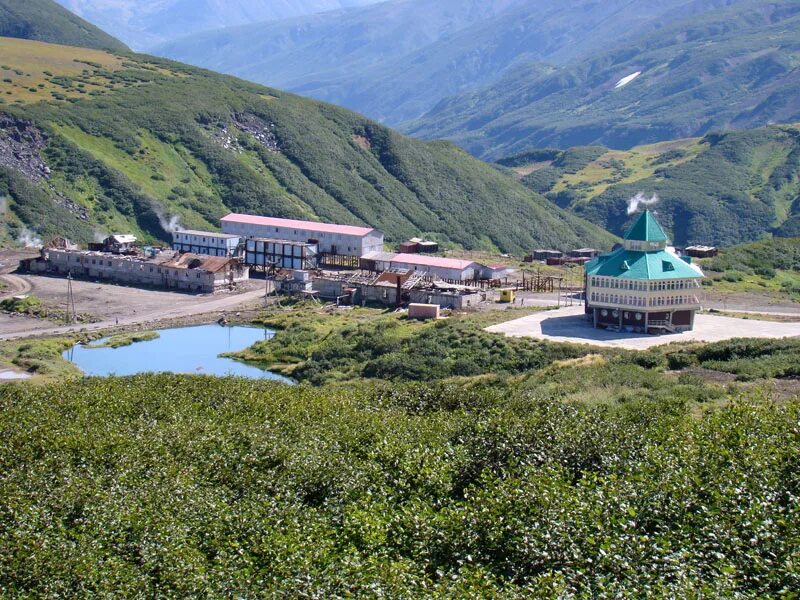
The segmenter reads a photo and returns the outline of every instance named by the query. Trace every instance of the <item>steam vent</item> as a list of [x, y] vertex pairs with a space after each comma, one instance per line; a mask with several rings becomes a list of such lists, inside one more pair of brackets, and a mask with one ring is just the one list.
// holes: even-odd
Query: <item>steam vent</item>
[[598, 257], [586, 264], [586, 312], [595, 327], [639, 333], [674, 333], [693, 330], [695, 312], [701, 308], [699, 297], [703, 273], [699, 267], [691, 263], [691, 258], [678, 256], [668, 245], [667, 236], [651, 212], [645, 210], [626, 233], [623, 246], [612, 252]]

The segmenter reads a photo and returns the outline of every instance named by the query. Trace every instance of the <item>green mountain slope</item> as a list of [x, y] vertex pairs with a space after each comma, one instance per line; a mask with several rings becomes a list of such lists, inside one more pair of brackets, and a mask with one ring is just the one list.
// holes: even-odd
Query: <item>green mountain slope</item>
[[61, 232], [83, 241], [109, 231], [132, 231], [147, 239], [168, 239], [168, 224], [177, 220], [186, 227], [210, 228], [229, 210], [287, 217], [315, 218], [380, 227], [392, 242], [424, 232], [465, 247], [518, 252], [540, 244], [562, 247], [578, 244], [610, 245], [611, 235], [559, 208], [494, 168], [475, 159], [447, 142], [424, 143], [405, 137], [346, 110], [180, 64], [134, 54], [115, 54], [0, 38], [0, 54], [6, 63], [0, 92], [0, 194], [8, 198], [7, 236], [14, 240], [27, 233], [43, 237]]
[[67, 45], [100, 49], [127, 50], [124, 44], [86, 21], [68, 11], [52, 0], [0, 0], [0, 36], [34, 40]]
[[526, 185], [560, 205], [620, 235], [626, 230], [632, 218], [626, 213], [631, 199], [637, 196], [646, 200], [655, 195], [660, 199], [654, 207], [662, 224], [670, 230], [675, 243], [679, 245], [699, 243], [727, 246], [758, 239], [769, 234], [785, 237], [800, 236], [800, 128], [796, 126], [771, 126], [756, 129], [667, 142], [634, 148], [630, 151], [610, 150], [598, 146], [573, 148], [565, 151], [551, 150], [531, 151], [499, 161]]
[[[792, 0], [777, 0], [767, 3], [751, 0], [669, 25], [635, 40], [617, 44], [602, 54], [564, 67], [544, 70], [540, 64], [517, 68], [488, 88], [444, 100], [419, 121], [405, 128], [410, 134], [425, 138], [449, 138], [478, 156], [496, 158], [532, 147], [565, 147], [600, 143], [615, 148], [628, 148], [638, 144], [699, 135], [721, 128], [743, 129], [778, 122], [795, 122], [800, 116], [800, 4]], [[641, 74], [625, 84], [625, 77]]]

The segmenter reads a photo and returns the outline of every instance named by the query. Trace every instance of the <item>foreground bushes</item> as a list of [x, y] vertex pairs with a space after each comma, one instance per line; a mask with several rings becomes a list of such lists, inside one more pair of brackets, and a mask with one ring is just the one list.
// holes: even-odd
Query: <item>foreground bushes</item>
[[628, 399], [622, 406], [588, 408], [542, 399], [534, 384], [524, 391], [505, 386], [366, 386], [346, 391], [187, 376], [145, 376], [40, 388], [3, 388], [0, 414], [0, 592], [10, 596], [140, 596], [333, 597], [357, 594], [370, 597], [691, 596], [788, 596], [799, 588], [800, 402], [777, 405], [746, 398], [697, 418], [681, 401]]

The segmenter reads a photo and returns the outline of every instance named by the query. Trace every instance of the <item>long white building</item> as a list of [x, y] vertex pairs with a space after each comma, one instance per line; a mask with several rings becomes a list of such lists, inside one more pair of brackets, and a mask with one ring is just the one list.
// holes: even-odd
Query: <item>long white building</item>
[[382, 231], [372, 228], [268, 217], [232, 213], [221, 219], [222, 230], [225, 234], [242, 236], [248, 238], [258, 238], [317, 243], [319, 253], [344, 256], [359, 257], [372, 252], [383, 251], [384, 235]]

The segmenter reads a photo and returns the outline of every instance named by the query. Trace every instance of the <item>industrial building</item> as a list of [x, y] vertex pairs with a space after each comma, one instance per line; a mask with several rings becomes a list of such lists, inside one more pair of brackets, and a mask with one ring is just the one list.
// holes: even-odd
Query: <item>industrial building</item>
[[96, 243], [90, 243], [88, 246], [90, 251], [106, 252], [116, 254], [124, 254], [136, 251], [137, 238], [129, 234], [115, 234], [105, 238], [102, 242]]
[[173, 243], [172, 248], [177, 251], [214, 256], [224, 256], [231, 257], [239, 255], [240, 251], [241, 237], [236, 235], [213, 232], [191, 230], [173, 231]]
[[691, 257], [682, 258], [669, 249], [667, 235], [649, 211], [644, 211], [625, 235], [623, 246], [612, 252], [598, 257], [586, 264], [586, 314], [596, 327], [633, 332], [677, 332], [693, 330], [695, 312], [702, 307], [699, 296], [703, 274], [702, 270], [691, 262]]
[[573, 258], [582, 258], [591, 259], [596, 257], [600, 254], [599, 250], [592, 248], [581, 248], [579, 249], [575, 249], [568, 252], [568, 257]]
[[556, 250], [542, 249], [538, 249], [533, 251], [531, 255], [525, 257], [525, 262], [541, 261], [545, 261], [549, 259], [558, 259], [563, 257], [563, 252]]
[[317, 245], [319, 253], [323, 255], [345, 256], [358, 258], [372, 252], [383, 251], [384, 235], [380, 230], [372, 228], [268, 217], [232, 213], [221, 219], [222, 229], [224, 233], [243, 237], [313, 243]]
[[279, 269], [304, 270], [317, 268], [319, 255], [317, 243], [261, 238], [248, 238], [245, 243], [245, 262], [248, 266], [266, 269], [272, 268]]
[[399, 253], [423, 253], [432, 254], [439, 251], [439, 244], [434, 241], [426, 240], [419, 238], [412, 238], [406, 242], [401, 243], [399, 246]]
[[205, 293], [209, 293], [247, 281], [249, 277], [249, 270], [239, 259], [227, 257], [215, 257], [170, 251], [155, 252], [150, 255], [124, 255], [107, 252], [51, 249], [44, 248], [39, 258], [27, 261], [25, 265], [32, 273], [50, 273], [134, 285], [140, 285]]
[[361, 269], [376, 272], [381, 272], [393, 270], [408, 270], [420, 273], [431, 279], [436, 278], [451, 281], [473, 281], [481, 278], [485, 267], [473, 261], [405, 253], [373, 252], [362, 257], [360, 263]]
[[[446, 283], [439, 281], [425, 281], [412, 271], [385, 271], [378, 275], [327, 276], [313, 278], [311, 285], [294, 292], [307, 296], [311, 293], [320, 298], [334, 300], [339, 304], [380, 304], [386, 306], [398, 306], [410, 303], [437, 305], [443, 309], [460, 310], [475, 307], [494, 297], [494, 290], [483, 290], [470, 286]], [[288, 279], [281, 287], [285, 290], [295, 284]]]

